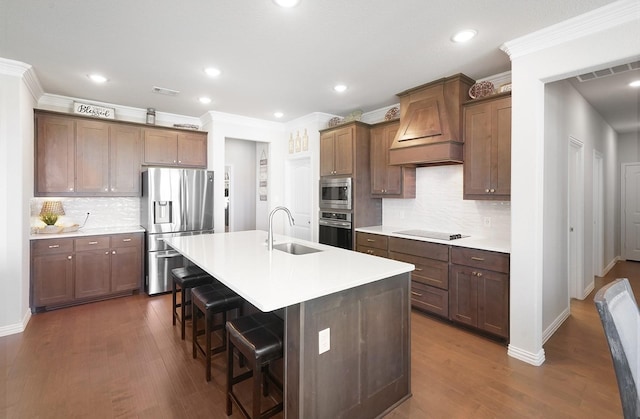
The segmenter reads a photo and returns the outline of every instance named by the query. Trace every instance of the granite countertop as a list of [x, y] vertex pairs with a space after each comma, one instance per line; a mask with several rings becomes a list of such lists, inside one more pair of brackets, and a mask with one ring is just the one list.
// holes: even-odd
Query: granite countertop
[[409, 228], [386, 226], [372, 226], [370, 227], [355, 228], [356, 232], [362, 232], [402, 238], [423, 241], [477, 249], [506, 253], [510, 253], [510, 238], [500, 238], [492, 237], [490, 238], [477, 236], [465, 237], [453, 240], [441, 240], [397, 233], [401, 231], [411, 230]]
[[323, 251], [301, 255], [294, 255], [275, 249], [269, 252], [265, 242], [267, 231], [254, 230], [248, 231], [193, 236], [165, 238], [166, 243], [196, 264], [262, 311], [272, 311], [393, 276], [409, 272], [414, 269], [414, 265], [285, 236], [275, 234], [275, 244], [290, 242], [302, 244]]
[[72, 232], [48, 234], [47, 233], [33, 234], [30, 235], [30, 240], [65, 238], [69, 238], [87, 236], [121, 234], [144, 232], [146, 230], [139, 225], [134, 226], [119, 226], [95, 228], [82, 228], [76, 231]]

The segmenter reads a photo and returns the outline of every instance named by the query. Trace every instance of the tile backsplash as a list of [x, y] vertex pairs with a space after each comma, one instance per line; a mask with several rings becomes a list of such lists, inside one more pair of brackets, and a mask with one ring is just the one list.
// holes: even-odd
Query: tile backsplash
[[464, 234], [473, 236], [503, 238], [508, 239], [510, 235], [510, 201], [485, 201], [463, 200], [463, 165], [457, 165], [416, 168], [416, 199], [383, 199], [383, 224], [388, 226]]
[[85, 228], [96, 228], [130, 226], [135, 226], [139, 225], [140, 198], [135, 197], [127, 198], [123, 197], [115, 198], [111, 197], [99, 198], [94, 197], [90, 198], [33, 198], [30, 203], [31, 217], [31, 226], [39, 224], [39, 215], [43, 202], [49, 200], [61, 200], [65, 213], [62, 220], [66, 223], [71, 224], [76, 223], [82, 225], [88, 212], [90, 214], [86, 223]]

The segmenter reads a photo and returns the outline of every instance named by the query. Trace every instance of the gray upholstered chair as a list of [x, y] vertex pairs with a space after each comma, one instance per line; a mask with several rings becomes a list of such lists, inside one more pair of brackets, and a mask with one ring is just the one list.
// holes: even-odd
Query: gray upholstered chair
[[627, 277], [616, 280], [600, 289], [596, 294], [594, 301], [601, 319], [612, 357], [625, 419], [636, 418], [640, 417], [640, 396], [638, 384], [640, 372], [640, 313]]

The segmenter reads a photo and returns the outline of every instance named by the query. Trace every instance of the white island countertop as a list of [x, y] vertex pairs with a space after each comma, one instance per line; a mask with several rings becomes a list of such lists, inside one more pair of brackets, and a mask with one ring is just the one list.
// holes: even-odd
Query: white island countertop
[[267, 232], [258, 230], [182, 237], [165, 238], [166, 243], [240, 295], [260, 310], [267, 312], [293, 305], [393, 276], [409, 272], [414, 269], [414, 265], [285, 236], [275, 235], [275, 244], [293, 242], [323, 251], [301, 255], [294, 255], [275, 249], [268, 251], [266, 243]]

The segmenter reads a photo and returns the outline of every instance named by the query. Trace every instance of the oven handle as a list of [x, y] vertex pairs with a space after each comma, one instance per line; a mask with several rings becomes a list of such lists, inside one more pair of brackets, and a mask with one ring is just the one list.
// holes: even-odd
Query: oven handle
[[322, 219], [319, 219], [319, 225], [323, 226], [334, 227], [345, 229], [351, 229], [352, 223], [348, 222], [336, 221], [331, 220], [331, 221], [326, 220]]
[[156, 258], [160, 259], [161, 258], [171, 258], [181, 256], [181, 253], [177, 252], [172, 252], [165, 254], [156, 256]]

